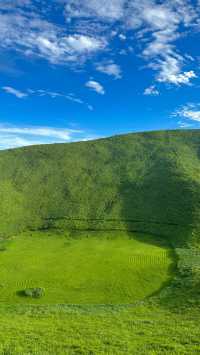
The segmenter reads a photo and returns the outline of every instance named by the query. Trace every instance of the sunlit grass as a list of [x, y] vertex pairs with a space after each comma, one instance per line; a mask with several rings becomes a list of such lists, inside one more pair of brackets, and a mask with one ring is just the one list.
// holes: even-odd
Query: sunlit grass
[[[1, 286], [0, 301], [6, 303], [39, 303], [46, 304], [50, 303], [85, 304], [131, 304], [148, 296], [159, 290], [170, 279], [172, 262], [168, 249], [160, 245], [146, 243], [146, 237], [132, 233], [128, 235], [124, 232], [104, 232], [78, 233], [73, 238], [67, 235], [35, 232], [19, 236], [10, 241], [4, 251], [0, 252], [0, 282]], [[44, 296], [38, 299], [23, 297], [22, 291], [28, 288], [37, 288], [39, 287], [45, 290]]]

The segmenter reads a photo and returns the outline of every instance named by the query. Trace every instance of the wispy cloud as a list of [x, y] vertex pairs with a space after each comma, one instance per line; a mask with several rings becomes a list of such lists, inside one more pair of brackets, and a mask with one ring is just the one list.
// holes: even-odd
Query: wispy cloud
[[65, 94], [58, 92], [52, 91], [41, 89], [37, 90], [33, 90], [29, 89], [29, 92], [34, 95], [43, 96], [48, 96], [54, 99], [58, 97], [64, 98], [70, 101], [81, 104], [84, 104], [84, 101], [81, 99], [77, 97], [73, 94]]
[[73, 133], [83, 133], [83, 132], [78, 130], [62, 129], [47, 127], [4, 127], [0, 126], [0, 133], [20, 134], [24, 135], [48, 137], [52, 138], [56, 138], [68, 141], [69, 140], [71, 139]]
[[12, 9], [16, 7], [22, 7], [27, 6], [32, 4], [32, 1], [30, 0], [15, 0], [14, 2], [11, 0], [3, 0], [0, 4], [0, 9], [6, 10], [8, 9]]
[[59, 142], [57, 143], [66, 142], [82, 141], [96, 138], [97, 136], [91, 135], [87, 132], [82, 130], [65, 128], [43, 127], [22, 127], [16, 126], [0, 125], [0, 149], [4, 149], [17, 147], [31, 145], [52, 143]]
[[[189, 85], [191, 84], [191, 80], [197, 77], [196, 73], [192, 70], [183, 72], [181, 72], [181, 64], [182, 60], [181, 57], [179, 62], [177, 59], [178, 58], [168, 57], [167, 56], [166, 60], [161, 63], [160, 64], [160, 72], [158, 76], [157, 75], [157, 80], [160, 82], [168, 83], [177, 85], [179, 86], [184, 84]], [[155, 69], [156, 67], [158, 65], [155, 65]]]
[[86, 82], [85, 86], [94, 91], [98, 93], [99, 94], [104, 95], [105, 93], [105, 91], [102, 85], [98, 82], [93, 80], [88, 80], [90, 81]]
[[15, 96], [19, 99], [22, 99], [29, 96], [37, 96], [41, 97], [45, 96], [49, 97], [53, 99], [58, 98], [63, 98], [69, 101], [83, 105], [85, 105], [89, 110], [93, 110], [93, 106], [87, 103], [83, 100], [79, 98], [74, 94], [72, 93], [66, 94], [58, 92], [46, 90], [44, 89], [30, 89], [30, 88], [25, 91], [22, 91], [12, 87], [3, 86], [5, 87], [2, 87], [2, 90], [9, 94], [11, 94]]
[[85, 105], [89, 110], [93, 110], [93, 106], [87, 103], [82, 99], [78, 98], [75, 94], [72, 93], [66, 94], [59, 92], [52, 91], [41, 89], [36, 90], [30, 89], [28, 89], [28, 92], [32, 95], [36, 95], [41, 97], [45, 96], [49, 97], [53, 99], [58, 98], [63, 98], [69, 101], [83, 105]]
[[147, 61], [147, 66], [156, 72], [156, 80], [160, 82], [176, 85], [190, 84], [191, 80], [195, 78], [196, 74], [193, 69], [183, 70], [183, 68], [188, 62], [188, 56], [178, 52], [175, 44], [177, 39], [192, 26], [196, 23], [199, 16], [198, 9], [192, 1], [184, 0], [168, 0], [164, 2], [153, 0], [129, 0], [128, 2], [124, 0], [113, 0], [101, 3], [97, 0], [90, 0], [86, 2], [78, 0], [66, 0], [65, 11], [68, 18], [70, 17], [81, 22], [89, 19], [91, 23], [98, 20], [105, 22], [108, 29], [110, 24], [118, 23], [118, 29], [121, 27], [125, 33], [119, 35], [119, 39], [126, 40], [126, 31], [135, 31], [137, 41], [142, 49], [141, 54], [143, 58]]
[[127, 38], [125, 34], [121, 33], [119, 34], [119, 38], [121, 41], [125, 41]]
[[178, 53], [174, 44], [176, 40], [180, 37], [179, 28], [180, 26], [184, 26], [187, 28], [195, 18], [195, 14], [192, 7], [187, 6], [187, 1], [174, 1], [174, 3], [169, 1], [162, 5], [152, 4], [150, 2], [146, 2], [146, 10], [143, 14], [143, 23], [148, 26], [146, 33], [152, 37], [147, 42], [146, 48], [143, 51], [143, 55], [146, 60], [150, 60], [148, 66], [157, 71], [158, 73], [156, 77], [158, 81], [176, 85], [189, 84], [191, 79], [197, 77], [193, 70], [186, 71], [182, 72], [182, 68], [186, 61], [186, 57]]
[[[113, 0], [100, 2], [99, 0], [57, 0], [49, 2], [48, 7], [60, 6], [65, 15], [65, 26], [52, 21], [52, 17], [44, 16], [47, 1], [41, 2], [40, 7], [33, 5], [37, 2], [29, 0], [5, 1], [0, 3], [0, 47], [4, 49], [13, 49], [23, 55], [30, 57], [43, 58], [52, 64], [68, 64], [72, 67], [82, 65], [89, 59], [100, 53], [104, 53], [105, 63], [97, 65], [97, 70], [117, 78], [121, 78], [121, 70], [117, 64], [109, 62], [106, 57], [113, 45], [112, 39], [116, 36], [126, 43], [131, 32], [135, 42], [133, 47], [140, 50], [139, 54], [146, 62], [148, 67], [155, 71], [155, 81], [177, 85], [189, 85], [197, 75], [186, 52], [181, 53], [177, 48], [176, 42], [183, 35], [187, 35], [194, 25], [199, 23], [200, 11], [195, 1], [185, 0], [168, 0], [164, 1], [148, 0]], [[124, 53], [129, 53], [130, 42], [127, 49], [123, 48]], [[115, 29], [113, 36], [113, 25]]]
[[20, 99], [22, 99], [28, 96], [28, 94], [19, 90], [16, 89], [8, 86], [4, 86], [3, 88], [2, 86], [2, 90], [3, 90], [7, 93], [15, 96]]
[[183, 119], [187, 119], [187, 120], [200, 122], [200, 104], [195, 104], [191, 103], [184, 106], [183, 106], [177, 110], [172, 114], [172, 116], [177, 117], [179, 117]]
[[24, 138], [14, 135], [9, 134], [11, 135], [0, 134], [0, 150], [16, 148], [25, 146], [38, 145], [43, 144], [45, 143], [41, 140], [28, 139]]
[[80, 0], [65, 0], [67, 1], [63, 1], [67, 4], [65, 6], [66, 16], [70, 16], [74, 18], [86, 18], [90, 17], [94, 18], [97, 17], [107, 22], [119, 20], [123, 17], [125, 0], [117, 0], [103, 1], [103, 3], [100, 3], [99, 0], [89, 0], [86, 2], [84, 2]]
[[97, 71], [101, 72], [110, 76], [112, 76], [116, 79], [121, 79], [122, 77], [122, 72], [120, 66], [113, 62], [114, 61], [109, 61], [109, 62], [98, 64], [96, 67]]
[[181, 120], [177, 122], [179, 123], [178, 124], [179, 128], [185, 129], [194, 127], [194, 125], [192, 123], [184, 122]]
[[158, 90], [155, 86], [156, 85], [151, 85], [153, 86], [147, 87], [144, 91], [144, 95], [149, 96], [157, 96], [159, 95], [159, 91]]
[[32, 3], [27, 2], [27, 6], [30, 5], [30, 11], [21, 10], [16, 2], [14, 5], [7, 3], [7, 11], [3, 11], [5, 7], [0, 6], [0, 47], [7, 49], [14, 49], [24, 55], [44, 58], [52, 64], [83, 63], [89, 57], [106, 46], [106, 40], [97, 36], [88, 35], [74, 32], [70, 34], [62, 27], [42, 17], [42, 10], [40, 14], [36, 8], [32, 7]]

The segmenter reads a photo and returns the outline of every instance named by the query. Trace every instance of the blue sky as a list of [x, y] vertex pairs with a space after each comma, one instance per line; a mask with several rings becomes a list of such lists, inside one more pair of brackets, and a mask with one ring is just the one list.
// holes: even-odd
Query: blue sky
[[200, 55], [199, 51], [200, 35], [200, 0], [168, 0], [164, 1], [148, 0], [22, 0], [0, 0], [0, 71], [1, 75], [0, 88], [0, 149], [36, 144], [86, 140], [129, 132], [164, 129], [189, 128], [200, 128], [200, 99], [199, 95], [200, 77]]

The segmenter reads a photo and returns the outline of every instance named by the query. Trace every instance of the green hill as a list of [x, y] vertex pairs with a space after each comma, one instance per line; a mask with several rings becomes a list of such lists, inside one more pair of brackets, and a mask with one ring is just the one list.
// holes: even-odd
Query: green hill
[[54, 354], [60, 355], [69, 354], [145, 354], [200, 354], [199, 330], [200, 280], [200, 136], [200, 130], [183, 130], [130, 134], [86, 142], [26, 147], [0, 152], [0, 354]]
[[42, 229], [52, 227], [67, 229], [125, 229], [133, 231], [146, 232], [166, 236], [178, 245], [186, 241], [191, 237], [191, 232], [195, 236], [200, 220], [200, 161], [199, 157], [200, 137], [200, 130], [182, 131], [166, 131], [123, 135], [94, 141], [66, 144], [59, 144], [28, 147], [0, 152], [0, 232], [2, 236], [30, 229]]

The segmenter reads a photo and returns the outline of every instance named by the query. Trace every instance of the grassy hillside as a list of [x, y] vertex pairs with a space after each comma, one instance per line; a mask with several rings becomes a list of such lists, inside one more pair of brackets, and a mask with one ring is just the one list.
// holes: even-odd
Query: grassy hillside
[[[132, 134], [87, 142], [28, 147], [0, 152], [0, 354], [25, 355], [30, 354], [45, 355], [138, 354], [150, 355], [157, 354], [200, 354], [199, 331], [200, 279], [200, 130], [190, 131], [173, 131]], [[42, 292], [39, 298], [35, 298], [33, 291]]]
[[93, 141], [68, 144], [60, 144], [41, 146], [36, 146], [0, 152], [0, 232], [2, 236], [29, 229], [47, 228], [54, 226], [61, 228], [92, 229], [126, 229], [134, 231], [145, 232], [166, 236], [178, 245], [190, 238], [193, 231], [194, 238], [200, 222], [200, 162], [199, 157], [200, 131], [196, 130], [189, 131], [172, 131], [131, 134]]

